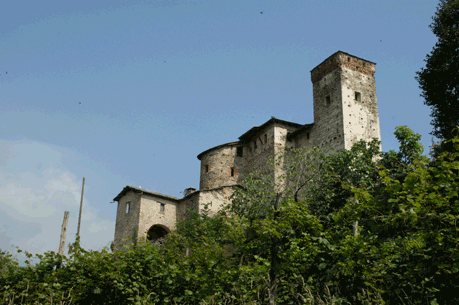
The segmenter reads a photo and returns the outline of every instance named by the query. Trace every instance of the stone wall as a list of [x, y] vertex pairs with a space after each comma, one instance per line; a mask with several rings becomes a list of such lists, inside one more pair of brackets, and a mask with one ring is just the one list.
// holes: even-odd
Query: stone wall
[[[168, 199], [152, 195], [147, 193], [142, 193], [140, 201], [140, 206], [138, 234], [138, 239], [145, 239], [147, 235], [148, 230], [154, 225], [160, 225], [168, 229], [168, 230], [172, 230], [176, 228], [177, 209], [177, 202], [173, 200]], [[161, 205], [163, 205], [163, 209], [161, 212]]]
[[200, 190], [206, 190], [224, 186], [236, 185], [243, 177], [246, 166], [244, 157], [237, 156], [237, 147], [242, 145], [236, 143], [229, 143], [214, 148], [200, 155], [201, 163]]
[[281, 178], [285, 175], [284, 160], [287, 153], [288, 155], [288, 151], [295, 148], [295, 143], [293, 139], [288, 139], [287, 137], [288, 133], [294, 132], [297, 128], [288, 125], [276, 123], [274, 126], [274, 151], [273, 153], [275, 158], [276, 166], [275, 165], [274, 180], [275, 186], [278, 186], [277, 191], [280, 192], [285, 188], [285, 180]]
[[229, 197], [234, 193], [233, 187], [229, 187], [225, 186], [226, 187], [220, 187], [215, 189], [209, 190], [200, 191], [199, 198], [199, 210], [202, 211], [207, 204], [210, 211], [210, 215], [217, 213], [223, 206], [225, 204], [229, 202]]
[[341, 77], [340, 68], [337, 68], [313, 84], [314, 119], [314, 129], [311, 135], [312, 135], [314, 145], [320, 148], [328, 150], [327, 153], [344, 149], [343, 115], [343, 109], [341, 99], [342, 94], [341, 89]]
[[275, 130], [273, 125], [267, 126], [259, 131], [258, 133], [253, 136], [252, 140], [244, 145], [244, 152], [248, 152], [245, 154], [246, 162], [246, 175], [254, 171], [269, 172], [271, 169], [267, 165], [268, 160], [274, 157], [274, 134]]
[[[136, 193], [132, 191], [128, 191], [119, 201], [118, 204], [116, 220], [115, 229], [115, 239], [114, 237], [115, 250], [119, 250], [122, 249], [123, 245], [130, 244], [135, 237], [135, 231], [138, 230], [140, 210], [140, 203], [141, 199], [140, 194]], [[127, 214], [127, 204], [129, 204], [129, 211]], [[126, 239], [130, 239], [130, 241], [125, 241]]]
[[306, 129], [300, 133], [297, 134], [293, 140], [294, 140], [295, 148], [299, 148], [306, 147], [311, 148], [314, 146], [313, 139], [314, 130], [315, 130], [314, 126], [310, 127], [311, 128]]
[[377, 103], [375, 80], [373, 76], [369, 76], [353, 70], [343, 68], [341, 73], [342, 81], [343, 103], [344, 132], [345, 140], [345, 148], [350, 149], [354, 143], [361, 139], [368, 141], [374, 138], [380, 139], [379, 118]]
[[181, 199], [177, 207], [177, 220], [184, 220], [187, 216], [188, 218], [188, 211], [191, 210], [198, 212], [199, 210], [199, 203], [200, 191], [197, 191]]

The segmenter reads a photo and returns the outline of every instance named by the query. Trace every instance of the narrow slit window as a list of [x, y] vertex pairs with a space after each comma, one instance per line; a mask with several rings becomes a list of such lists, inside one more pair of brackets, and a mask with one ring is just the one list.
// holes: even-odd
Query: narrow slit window
[[240, 146], [236, 148], [238, 149], [237, 150], [236, 154], [238, 157], [242, 157], [243, 155], [243, 148], [244, 147]]
[[130, 211], [130, 202], [127, 202], [126, 205], [126, 213], [127, 215]]
[[231, 177], [234, 177], [235, 175], [235, 168], [233, 167], [231, 168], [230, 169], [230, 173]]
[[209, 172], [209, 165], [205, 165], [205, 170], [204, 168], [205, 173]]
[[360, 102], [361, 100], [361, 93], [356, 91], [355, 94], [355, 100]]
[[255, 139], [254, 144], [254, 149], [257, 149], [257, 143]]
[[265, 134], [264, 137], [265, 145], [267, 142], [267, 134]]
[[331, 102], [331, 98], [330, 95], [327, 95], [325, 98], [325, 106], [329, 106]]
[[309, 141], [310, 137], [310, 134], [308, 133], [310, 132], [306, 133], [306, 137]]
[[164, 212], [165, 210], [165, 204], [161, 203], [160, 204], [160, 212]]

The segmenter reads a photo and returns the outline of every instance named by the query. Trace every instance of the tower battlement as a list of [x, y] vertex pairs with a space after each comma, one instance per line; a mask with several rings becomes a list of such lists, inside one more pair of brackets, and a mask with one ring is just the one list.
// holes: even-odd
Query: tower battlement
[[311, 71], [311, 79], [312, 83], [315, 83], [328, 74], [339, 67], [344, 67], [350, 70], [356, 71], [372, 77], [374, 76], [376, 63], [363, 59], [341, 51], [336, 51], [338, 52], [334, 53], [313, 69]]

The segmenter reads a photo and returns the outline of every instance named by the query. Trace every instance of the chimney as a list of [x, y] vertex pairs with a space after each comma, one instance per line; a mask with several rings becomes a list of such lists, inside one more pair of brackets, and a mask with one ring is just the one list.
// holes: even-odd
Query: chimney
[[192, 187], [188, 187], [190, 188], [186, 188], [184, 191], [184, 193], [183, 191], [185, 197], [197, 191], [196, 190], [196, 189]]

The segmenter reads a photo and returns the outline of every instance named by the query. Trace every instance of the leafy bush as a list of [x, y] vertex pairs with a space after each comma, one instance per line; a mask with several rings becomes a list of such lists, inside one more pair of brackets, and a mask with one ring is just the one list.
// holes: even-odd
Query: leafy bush
[[[405, 127], [399, 127], [395, 132], [401, 144], [399, 152], [380, 153], [377, 142], [356, 144], [352, 150], [315, 158], [304, 158], [303, 154], [287, 169], [285, 179], [296, 179], [293, 184], [287, 181], [284, 188], [274, 188], [273, 177], [252, 175], [234, 194], [233, 204], [213, 217], [206, 209], [199, 214], [191, 212], [188, 219], [178, 223], [177, 229], [169, 234], [162, 245], [140, 242], [113, 253], [106, 248], [100, 251], [87, 251], [80, 247], [78, 240], [70, 246], [68, 256], [61, 257], [53, 252], [36, 255], [40, 262], [20, 267], [13, 255], [0, 250], [0, 298], [4, 304], [265, 304], [397, 304], [453, 304], [459, 302], [456, 292], [459, 284], [459, 231], [457, 225], [459, 214], [459, 136], [451, 140], [451, 149], [430, 160], [423, 156], [418, 136]], [[314, 173], [314, 181], [307, 180], [307, 172]], [[299, 189], [310, 196], [300, 195]], [[300, 162], [317, 162], [312, 165]], [[33, 256], [26, 252], [29, 259]]]

